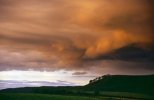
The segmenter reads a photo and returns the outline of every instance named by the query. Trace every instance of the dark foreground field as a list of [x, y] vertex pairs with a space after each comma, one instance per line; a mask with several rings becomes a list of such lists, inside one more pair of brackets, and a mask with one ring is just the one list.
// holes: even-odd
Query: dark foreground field
[[69, 96], [55, 95], [40, 94], [0, 94], [0, 100], [99, 100], [101, 99], [97, 99], [89, 97], [74, 96]]
[[64, 95], [58, 95], [42, 94], [31, 94], [27, 93], [29, 94], [25, 93], [27, 94], [15, 93], [11, 93], [5, 94], [7, 93], [1, 93], [0, 96], [0, 100], [154, 100], [154, 98], [151, 96], [141, 94], [137, 94], [121, 93], [123, 94], [117, 93], [106, 93], [106, 95], [102, 96], [104, 95], [94, 96], [72, 96], [66, 95], [68, 96]]

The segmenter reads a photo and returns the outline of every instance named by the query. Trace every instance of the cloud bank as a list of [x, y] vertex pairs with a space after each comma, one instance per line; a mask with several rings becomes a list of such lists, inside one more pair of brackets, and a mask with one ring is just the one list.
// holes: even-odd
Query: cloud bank
[[[154, 43], [152, 6], [153, 0], [94, 0], [72, 0], [74, 1], [66, 0], [33, 0], [29, 1], [21, 0], [0, 0], [0, 10], [1, 14], [0, 19], [0, 70], [10, 70], [14, 69], [21, 70], [26, 70], [30, 69], [39, 70], [51, 70], [51, 71], [63, 69], [68, 70], [76, 70], [83, 73], [73, 73], [76, 74], [83, 74], [87, 72], [96, 73], [121, 73], [121, 70], [125, 70], [124, 73], [136, 73], [136, 70], [139, 70], [139, 73], [153, 73], [154, 71], [153, 55], [154, 49], [153, 45]], [[122, 48], [126, 48], [132, 44], [131, 48], [139, 48], [135, 51], [131, 51], [127, 49], [124, 49], [124, 52], [119, 50]], [[129, 55], [130, 52], [129, 60], [124, 60], [129, 58], [122, 55]], [[139, 51], [143, 51], [138, 54], [135, 54]], [[116, 53], [119, 52], [123, 53]]]

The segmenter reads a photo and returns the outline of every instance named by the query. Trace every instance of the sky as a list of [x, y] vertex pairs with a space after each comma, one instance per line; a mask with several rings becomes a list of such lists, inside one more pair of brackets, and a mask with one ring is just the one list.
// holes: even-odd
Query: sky
[[47, 86], [84, 85], [88, 83], [90, 79], [107, 74], [141, 75], [142, 74], [154, 74], [154, 52], [153, 13], [153, 0], [0, 0], [0, 89], [9, 88], [31, 86]]

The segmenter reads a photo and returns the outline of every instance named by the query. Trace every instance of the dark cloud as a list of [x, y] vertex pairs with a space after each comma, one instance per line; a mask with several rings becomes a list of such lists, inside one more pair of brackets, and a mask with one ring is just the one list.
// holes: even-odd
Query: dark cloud
[[71, 75], [83, 75], [87, 74], [87, 72], [75, 72]]
[[101, 57], [101, 55], [97, 58], [101, 60], [103, 59], [118, 60], [116, 59], [129, 61], [144, 62], [149, 62], [149, 63], [154, 61], [154, 50], [141, 48], [142, 47], [138, 47], [134, 44], [130, 44], [132, 45], [129, 45], [125, 47], [120, 48], [114, 51], [109, 53], [109, 54], [102, 55]]

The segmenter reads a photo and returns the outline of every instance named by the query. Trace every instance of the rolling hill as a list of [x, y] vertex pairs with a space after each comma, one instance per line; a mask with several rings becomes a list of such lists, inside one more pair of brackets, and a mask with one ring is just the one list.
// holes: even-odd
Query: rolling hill
[[130, 75], [104, 75], [106, 76], [99, 77], [95, 79], [90, 81], [90, 83], [85, 86], [85, 88], [90, 90], [105, 91], [127, 92], [143, 93], [150, 94], [154, 94], [154, 75], [140, 75], [136, 76]]

